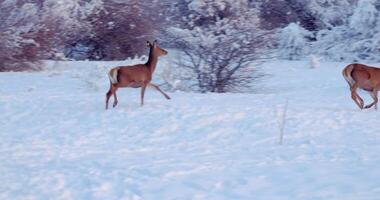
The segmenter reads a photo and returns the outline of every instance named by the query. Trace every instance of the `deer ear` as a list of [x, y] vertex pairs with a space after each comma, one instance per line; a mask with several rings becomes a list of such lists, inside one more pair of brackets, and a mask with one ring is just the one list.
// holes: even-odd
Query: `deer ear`
[[156, 46], [157, 44], [157, 40], [154, 40], [153, 45]]
[[152, 45], [148, 40], [147, 43], [147, 47], [151, 47]]

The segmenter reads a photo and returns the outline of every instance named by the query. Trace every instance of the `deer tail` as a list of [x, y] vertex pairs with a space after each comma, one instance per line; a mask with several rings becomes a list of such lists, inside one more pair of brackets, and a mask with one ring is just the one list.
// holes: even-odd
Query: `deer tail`
[[343, 76], [348, 83], [351, 87], [355, 84], [355, 80], [353, 79], [352, 74], [351, 76], [353, 70], [355, 66], [356, 65], [351, 64], [347, 66], [347, 68], [346, 66], [342, 72]]
[[113, 68], [109, 71], [108, 76], [110, 80], [111, 84], [115, 84], [119, 82], [118, 81], [117, 79], [119, 67], [115, 68]]

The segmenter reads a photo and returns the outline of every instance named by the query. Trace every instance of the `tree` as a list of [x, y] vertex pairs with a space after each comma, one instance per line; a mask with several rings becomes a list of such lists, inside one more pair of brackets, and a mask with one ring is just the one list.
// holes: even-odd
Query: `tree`
[[64, 45], [68, 39], [79, 33], [79, 30], [88, 30], [82, 21], [90, 13], [97, 9], [99, 4], [95, 4], [101, 0], [90, 0], [85, 2], [78, 0], [62, 1], [48, 0], [44, 1], [40, 0], [21, 0], [17, 1], [0, 1], [0, 18], [2, 23], [0, 25], [0, 60], [1, 62], [0, 71], [33, 69], [33, 63], [42, 59], [55, 58], [57, 53], [63, 53]]
[[310, 48], [310, 38], [312, 37], [312, 33], [299, 25], [295, 23], [290, 23], [289, 25], [282, 29], [281, 30], [279, 34], [279, 38], [278, 47], [280, 50], [280, 56], [283, 58], [293, 60], [298, 59], [304, 57], [309, 54]]
[[76, 37], [74, 41], [69, 42], [69, 48], [81, 46], [89, 48], [90, 50], [88, 57], [98, 59], [108, 60], [123, 59], [137, 55], [140, 55], [146, 52], [145, 41], [155, 39], [163, 25], [163, 14], [164, 10], [161, 2], [151, 2], [135, 0], [122, 1], [112, 0], [103, 2], [101, 11], [92, 14], [89, 18], [88, 22], [91, 26], [91, 31], [86, 34], [82, 34], [82, 37]]
[[298, 23], [304, 28], [310, 31], [318, 30], [322, 26], [319, 20], [309, 8], [308, 5], [310, 1], [298, 0], [258, 0], [260, 9], [261, 27], [268, 30], [285, 27], [290, 23]]
[[358, 3], [357, 7], [354, 11], [353, 15], [349, 18], [349, 28], [353, 29], [356, 33], [362, 34], [366, 36], [369, 36], [375, 34], [373, 33], [379, 30], [376, 30], [376, 26], [379, 19], [379, 12], [376, 8], [374, 4], [375, 0], [360, 0]]
[[157, 36], [163, 24], [162, 22], [165, 9], [161, 9], [164, 1], [156, 1], [152, 2], [132, 0], [124, 1], [112, 0], [108, 1], [100, 0], [68, 0], [64, 1], [50, 0], [24, 0], [12, 1], [0, 0], [0, 45], [0, 59], [1, 63], [0, 70], [20, 70], [31, 67], [33, 62], [44, 59], [59, 59], [63, 53], [70, 58], [79, 59], [92, 59], [96, 60], [103, 59], [111, 60], [116, 59], [122, 59], [146, 52], [145, 41]]
[[36, 52], [36, 48], [38, 48], [38, 45], [30, 33], [33, 29], [37, 13], [37, 8], [33, 4], [24, 2], [17, 3], [10, 1], [0, 1], [0, 22], [0, 60], [1, 64], [0, 67], [0, 71], [19, 70], [29, 67], [29, 63], [37, 60]]
[[319, 22], [320, 26], [318, 30], [340, 26], [347, 24], [349, 16], [352, 15], [354, 5], [357, 0], [326, 0], [322, 1], [318, 0], [311, 0], [306, 4], [307, 9]]
[[184, 22], [181, 27], [171, 28], [168, 32], [172, 36], [171, 40], [175, 43], [182, 53], [178, 62], [177, 67], [187, 71], [188, 76], [184, 77], [184, 80], [191, 89], [201, 92], [216, 92], [239, 91], [252, 87], [251, 83], [258, 77], [251, 63], [260, 57], [267, 44], [267, 40], [268, 34], [258, 29], [258, 19], [256, 11], [248, 7], [248, 2], [238, 2], [223, 0], [214, 1], [208, 0], [197, 0], [187, 3], [188, 13], [186, 17], [182, 18]]
[[321, 30], [316, 33], [316, 41], [312, 43], [313, 54], [322, 55], [327, 59], [334, 60], [356, 62], [364, 60], [369, 61], [380, 61], [379, 51], [380, 39], [379, 40], [380, 32], [380, 12], [376, 6], [378, 2], [373, 0], [362, 0], [353, 3], [350, 11], [346, 11], [347, 15], [341, 17], [347, 19], [343, 25], [335, 26], [331, 27], [328, 29]]

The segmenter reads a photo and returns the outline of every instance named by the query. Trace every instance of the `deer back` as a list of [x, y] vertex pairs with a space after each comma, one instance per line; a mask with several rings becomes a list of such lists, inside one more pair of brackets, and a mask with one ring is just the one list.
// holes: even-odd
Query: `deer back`
[[129, 84], [134, 83], [146, 83], [151, 81], [152, 76], [149, 69], [146, 65], [142, 64], [138, 64], [138, 65], [129, 66], [125, 66], [119, 67], [118, 73], [118, 77], [119, 83], [121, 86], [129, 86]]

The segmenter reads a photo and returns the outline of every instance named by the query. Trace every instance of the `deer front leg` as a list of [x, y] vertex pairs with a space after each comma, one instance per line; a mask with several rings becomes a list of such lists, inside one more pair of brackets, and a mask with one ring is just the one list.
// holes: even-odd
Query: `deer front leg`
[[160, 87], [152, 83], [149, 83], [148, 85], [154, 88], [158, 91], [163, 95], [164, 95], [165, 98], [169, 100], [171, 98], [159, 88]]
[[112, 93], [112, 85], [109, 90], [106, 94], [106, 104], [105, 108], [107, 111], [108, 107], [108, 104], [109, 100], [112, 95], [113, 91]]
[[145, 91], [147, 84], [143, 84], [141, 87], [141, 106], [143, 106], [144, 102], [144, 97]]
[[109, 90], [106, 95], [106, 102], [105, 109], [107, 110], [108, 109], [108, 105], [109, 99], [112, 94], [111, 95], [111, 90]]

